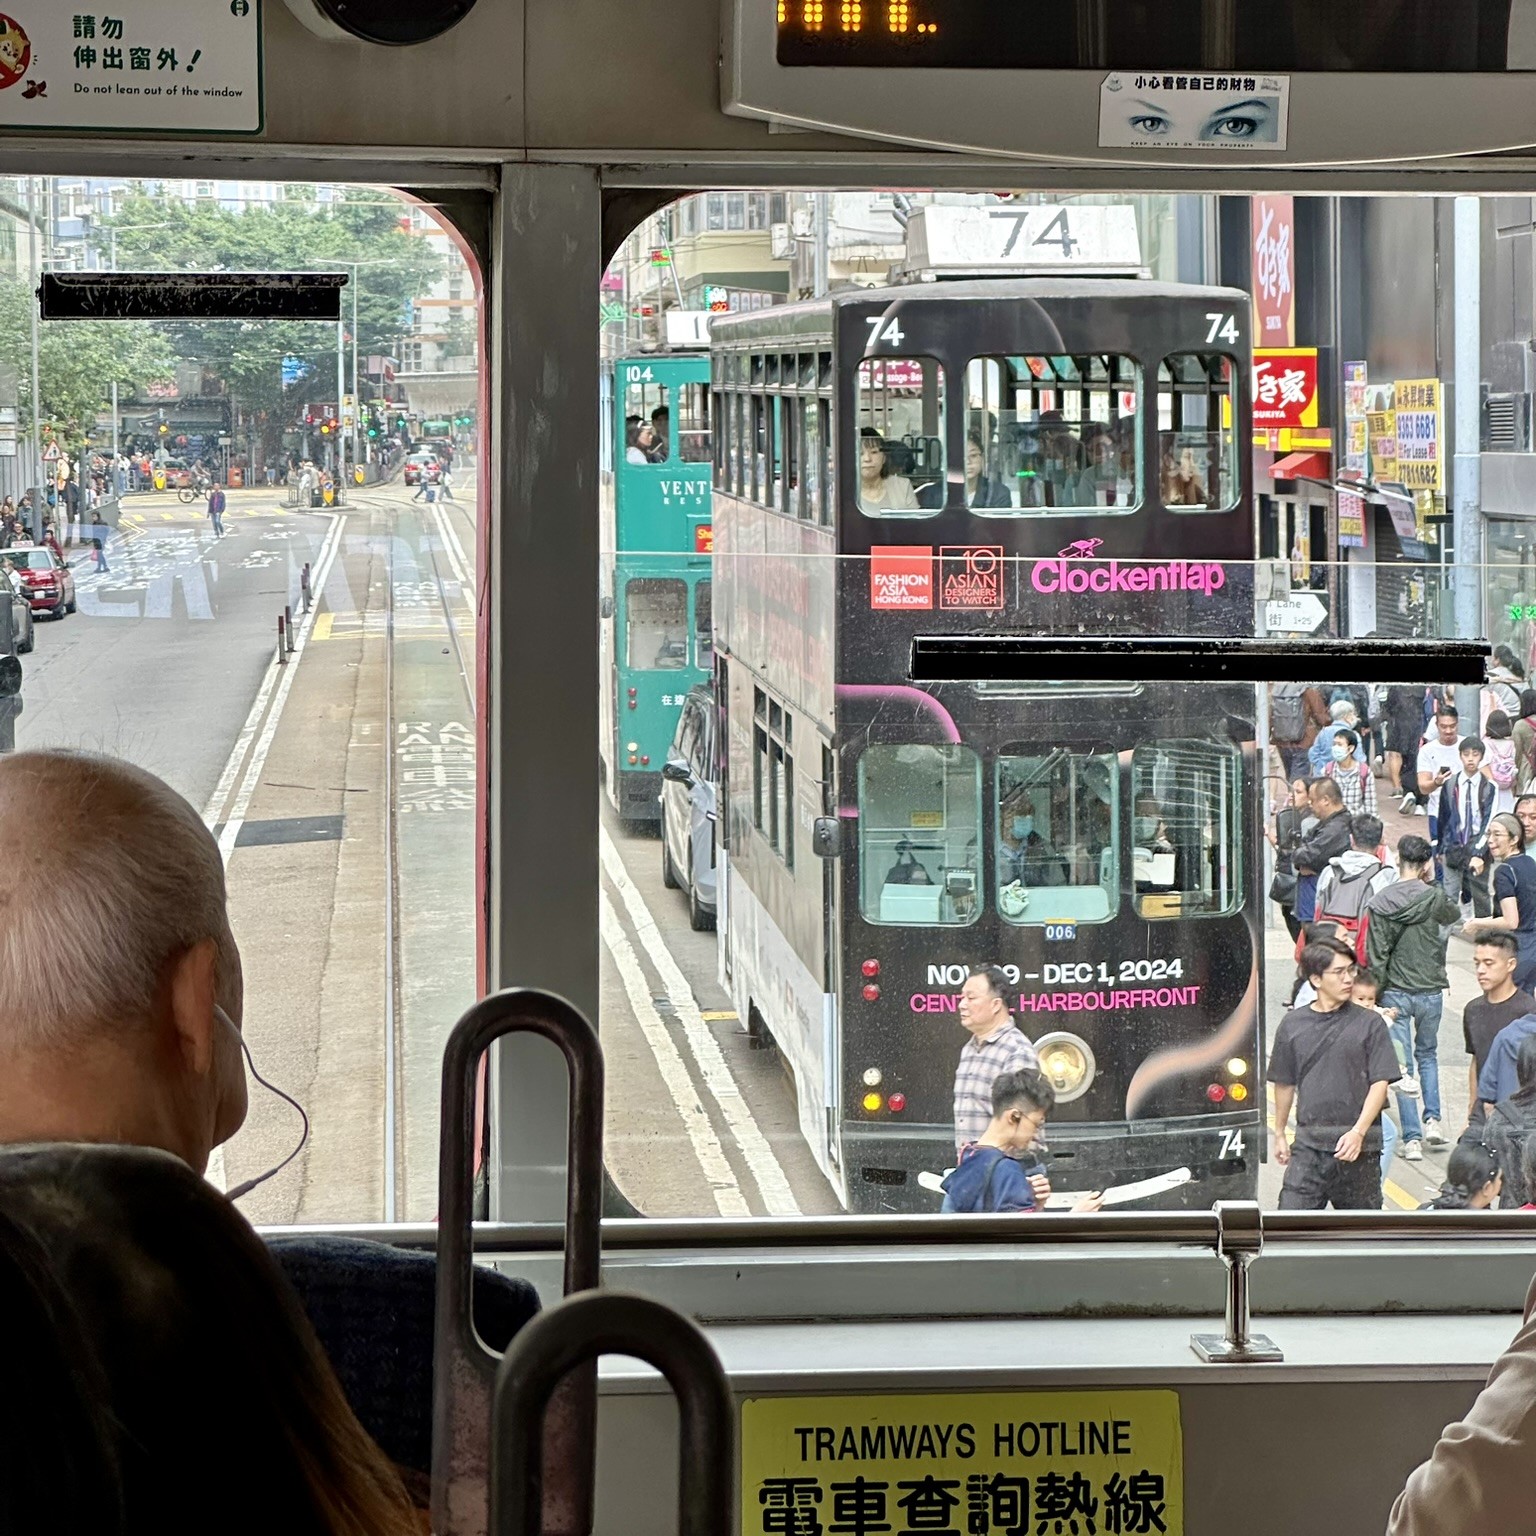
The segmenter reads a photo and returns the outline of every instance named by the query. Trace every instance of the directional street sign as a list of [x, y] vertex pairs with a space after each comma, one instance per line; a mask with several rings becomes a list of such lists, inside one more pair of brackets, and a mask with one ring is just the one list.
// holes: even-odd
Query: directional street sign
[[1291, 632], [1310, 633], [1316, 631], [1327, 618], [1327, 607], [1318, 594], [1308, 591], [1297, 591], [1284, 599], [1267, 601], [1265, 605], [1265, 626], [1271, 632]]

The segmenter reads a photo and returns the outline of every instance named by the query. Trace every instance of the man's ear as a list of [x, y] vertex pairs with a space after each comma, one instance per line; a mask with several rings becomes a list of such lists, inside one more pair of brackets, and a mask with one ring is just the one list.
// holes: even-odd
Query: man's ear
[[208, 938], [188, 948], [172, 961], [169, 982], [171, 1010], [182, 1062], [189, 1073], [200, 1078], [205, 1077], [214, 1069], [214, 1039], [218, 1026], [214, 1010], [217, 999], [217, 943]]

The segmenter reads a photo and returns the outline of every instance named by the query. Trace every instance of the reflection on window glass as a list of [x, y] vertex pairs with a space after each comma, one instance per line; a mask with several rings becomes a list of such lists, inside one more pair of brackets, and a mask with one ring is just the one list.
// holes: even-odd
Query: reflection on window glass
[[674, 670], [686, 668], [688, 661], [687, 583], [681, 579], [663, 578], [633, 578], [627, 584], [625, 590], [628, 666], [645, 670]]
[[1023, 514], [1092, 509], [1129, 511], [1139, 504], [1140, 371], [1130, 359], [1115, 355], [975, 359], [966, 372], [966, 426], [965, 499], [968, 507], [986, 512]]
[[1132, 770], [1132, 817], [1133, 873], [1139, 915], [1146, 918], [1171, 918], [1232, 913], [1240, 904], [1240, 754], [1231, 743], [1188, 740], [1150, 743], [1134, 750]]
[[1237, 451], [1232, 412], [1233, 359], [1221, 354], [1179, 354], [1169, 357], [1159, 368], [1159, 470], [1161, 499], [1166, 506], [1179, 509], [1224, 510], [1234, 505], [1237, 497]]
[[858, 430], [860, 441], [860, 510], [871, 516], [922, 515], [941, 508], [944, 498], [944, 449], [945, 385], [942, 367], [932, 360], [896, 358], [866, 361], [860, 365], [858, 380]]
[[695, 587], [695, 604], [696, 666], [701, 669], [709, 669], [713, 663], [712, 618], [712, 582], [708, 579], [701, 579]]
[[998, 830], [997, 863], [998, 907], [1005, 920], [1020, 925], [1106, 921], [1115, 911], [1118, 889], [1116, 847], [1117, 777], [1113, 755], [1077, 755], [1059, 749], [1025, 756], [1001, 756], [996, 771]]
[[[662, 463], [669, 457], [670, 417], [669, 392], [667, 386], [653, 382], [630, 381], [625, 389], [625, 462], [634, 466]], [[628, 369], [631, 375], [641, 371], [636, 365]]]
[[685, 383], [679, 390], [678, 446], [680, 460], [690, 463], [709, 463], [711, 458], [710, 397], [709, 385], [703, 382]]
[[859, 839], [861, 906], [866, 920], [876, 923], [927, 925], [964, 925], [979, 915], [980, 762], [965, 746], [870, 745], [859, 763]]

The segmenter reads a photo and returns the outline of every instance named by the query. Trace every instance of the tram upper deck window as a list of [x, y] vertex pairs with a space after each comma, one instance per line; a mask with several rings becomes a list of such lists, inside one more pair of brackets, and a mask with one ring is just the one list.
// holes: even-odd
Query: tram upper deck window
[[670, 453], [670, 404], [668, 386], [643, 377], [653, 371], [646, 365], [637, 364], [626, 367], [625, 410], [625, 463], [640, 467], [666, 462]]
[[1179, 510], [1229, 511], [1236, 503], [1238, 484], [1233, 382], [1236, 374], [1233, 359], [1223, 354], [1175, 354], [1159, 365], [1160, 494], [1164, 505]]
[[945, 491], [944, 428], [946, 406], [944, 370], [935, 360], [914, 358], [894, 358], [861, 362], [858, 378], [859, 509], [870, 516], [929, 516], [943, 505]]
[[859, 841], [861, 908], [867, 922], [925, 926], [969, 924], [979, 916], [981, 769], [976, 753], [960, 745], [876, 744], [865, 749], [859, 764]]
[[631, 668], [647, 670], [681, 670], [688, 666], [688, 584], [681, 579], [648, 577], [630, 579], [625, 588], [627, 651], [628, 664]]
[[1176, 740], [1147, 743], [1135, 749], [1132, 760], [1132, 816], [1133, 872], [1138, 914], [1149, 919], [1227, 915], [1241, 906], [1241, 756], [1230, 742]]
[[1118, 824], [1118, 775], [1113, 754], [1076, 754], [1057, 749], [1041, 755], [1001, 756], [995, 769], [998, 836], [996, 863], [999, 911], [1006, 921], [1019, 926], [1055, 923], [1091, 923], [1109, 920], [1116, 908], [1119, 888], [1116, 828]]
[[690, 463], [708, 463], [711, 459], [711, 405], [709, 384], [702, 382], [683, 384], [679, 390], [678, 448], [680, 461]]
[[1047, 515], [1062, 511], [1130, 512], [1141, 504], [1140, 372], [1133, 360], [1123, 356], [1094, 354], [1083, 356], [984, 358], [974, 360], [967, 370], [965, 504], [984, 515]]

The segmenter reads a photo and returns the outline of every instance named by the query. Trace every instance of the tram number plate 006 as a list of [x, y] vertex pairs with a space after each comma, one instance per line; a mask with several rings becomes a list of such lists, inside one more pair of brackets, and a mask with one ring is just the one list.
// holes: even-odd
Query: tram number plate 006
[[1055, 942], [1074, 941], [1077, 936], [1077, 928], [1075, 924], [1047, 924], [1044, 929], [1044, 939], [1048, 942]]

